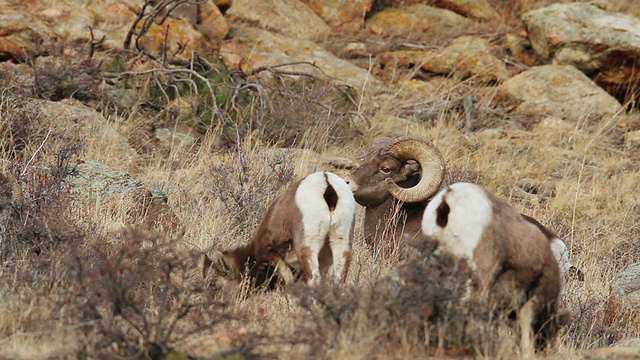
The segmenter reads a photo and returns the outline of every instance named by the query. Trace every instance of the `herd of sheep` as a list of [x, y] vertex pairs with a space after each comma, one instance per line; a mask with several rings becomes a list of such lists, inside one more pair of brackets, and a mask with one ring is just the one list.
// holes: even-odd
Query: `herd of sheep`
[[[212, 277], [216, 281], [241, 281], [243, 276], [250, 276], [254, 285], [275, 287], [301, 281], [315, 287], [326, 276], [345, 283], [351, 259], [356, 202], [365, 207], [364, 234], [367, 244], [374, 246], [400, 242], [411, 244], [429, 242], [439, 245], [436, 249], [467, 260], [476, 277], [469, 285], [469, 296], [486, 300], [499, 309], [515, 305], [522, 356], [528, 356], [549, 343], [555, 336], [559, 328], [570, 321], [569, 311], [559, 311], [558, 302], [564, 275], [571, 273], [582, 275], [569, 261], [566, 246], [558, 236], [534, 219], [517, 211], [513, 207], [478, 185], [467, 183], [455, 183], [444, 187], [445, 163], [439, 150], [428, 140], [417, 137], [379, 138], [374, 140], [362, 164], [345, 179], [331, 172], [313, 172], [277, 196], [270, 205], [248, 245], [205, 256], [203, 275]], [[391, 221], [391, 216], [401, 214], [400, 221]]]

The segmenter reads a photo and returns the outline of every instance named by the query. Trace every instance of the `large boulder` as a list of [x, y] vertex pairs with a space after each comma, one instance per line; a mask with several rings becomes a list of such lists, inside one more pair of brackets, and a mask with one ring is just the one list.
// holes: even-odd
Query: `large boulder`
[[456, 79], [472, 78], [483, 82], [502, 81], [508, 77], [508, 72], [504, 63], [494, 55], [487, 40], [477, 37], [463, 36], [453, 40], [448, 46], [441, 50], [402, 50], [385, 52], [377, 55], [378, 63], [388, 72], [394, 72], [398, 68], [412, 69], [418, 67], [425, 71], [438, 74], [451, 75]]
[[502, 81], [510, 76], [503, 61], [495, 56], [487, 39], [471, 36], [462, 36], [453, 40], [448, 46], [441, 50], [407, 50], [389, 51], [378, 54], [376, 58], [385, 73], [392, 74], [400, 68], [409, 70], [419, 68], [427, 72], [445, 75], [450, 75], [456, 80], [471, 78], [483, 82]]
[[472, 23], [470, 20], [450, 10], [436, 8], [421, 4], [395, 8], [388, 8], [375, 14], [365, 22], [365, 27], [378, 34], [397, 36], [407, 36], [410, 34], [424, 34], [441, 35], [442, 33], [455, 34], [459, 34]]
[[487, 0], [436, 0], [434, 4], [436, 6], [454, 11], [465, 16], [481, 20], [492, 20], [496, 19], [500, 16]]
[[[29, 10], [56, 34], [60, 41], [82, 44], [86, 44], [91, 40], [102, 40], [100, 47], [119, 51], [123, 50], [128, 34], [145, 2], [141, 0], [123, 0], [95, 1], [87, 6], [86, 1], [74, 0], [60, 0], [53, 6], [44, 1], [34, 3]], [[157, 54], [165, 50], [172, 55], [182, 49], [182, 56], [190, 56], [192, 50], [202, 51], [218, 44], [228, 34], [229, 28], [225, 18], [213, 2], [207, 1], [200, 4], [182, 3], [167, 15], [166, 9], [157, 13], [154, 21], [147, 22], [149, 26], [145, 34], [139, 38], [138, 45], [146, 51]], [[143, 17], [137, 24], [136, 30], [139, 34], [148, 17]], [[148, 6], [145, 11], [150, 15], [154, 7]], [[165, 19], [161, 24], [157, 23], [160, 19]], [[130, 39], [135, 42], [135, 35]]]
[[617, 275], [611, 283], [612, 288], [615, 293], [624, 298], [640, 302], [640, 263], [634, 263]]
[[311, 9], [323, 19], [327, 24], [336, 29], [350, 31], [355, 31], [361, 29], [364, 25], [365, 14], [370, 10], [374, 1], [372, 0], [303, 0]]
[[[128, 172], [108, 166], [102, 162], [90, 159], [82, 159], [76, 164], [72, 165], [72, 172], [63, 180], [69, 185], [70, 193], [70, 201], [79, 212], [90, 211], [112, 217], [112, 223], [125, 227], [129, 225], [142, 225], [149, 228], [177, 231], [180, 224], [179, 220], [167, 203], [167, 196], [161, 191], [149, 186], [143, 182], [132, 177]], [[120, 229], [110, 229], [116, 232]]]
[[533, 49], [543, 61], [574, 66], [589, 75], [593, 75], [596, 82], [618, 98], [621, 99], [640, 83], [640, 19], [625, 14], [609, 12], [585, 2], [557, 4], [527, 12], [523, 17]]
[[306, 40], [311, 40], [328, 34], [331, 28], [315, 13], [305, 4], [299, 0], [234, 0], [226, 14], [231, 22], [248, 22], [260, 28], [270, 30], [281, 34], [285, 36]]
[[364, 69], [360, 68], [348, 61], [342, 60], [312, 41], [299, 39], [285, 36], [265, 30], [248, 27], [236, 29], [234, 39], [223, 44], [221, 54], [232, 69], [240, 67], [247, 72], [262, 66], [272, 67], [276, 65], [291, 64], [290, 66], [282, 67], [277, 69], [293, 72], [303, 72], [322, 77], [329, 76], [339, 82], [353, 86], [357, 89], [362, 89], [364, 85], [377, 81]]
[[502, 84], [499, 89], [507, 95], [521, 103], [517, 106], [516, 111], [527, 114], [552, 115], [568, 120], [577, 120], [589, 116], [601, 116], [607, 114], [613, 114], [621, 109], [620, 103], [591, 80], [583, 73], [571, 66], [565, 65], [546, 65], [532, 68], [509, 79]]
[[508, 73], [504, 62], [495, 56], [492, 51], [488, 40], [482, 38], [470, 36], [465, 36], [454, 39], [446, 48], [439, 52], [429, 61], [421, 67], [425, 70], [438, 73], [451, 73], [457, 78], [465, 78], [472, 77], [481, 81], [500, 81], [508, 78]]
[[39, 123], [44, 129], [49, 128], [54, 136], [50, 136], [43, 145], [43, 150], [48, 153], [54, 153], [59, 151], [61, 147], [75, 143], [82, 143], [87, 152], [99, 160], [109, 164], [121, 166], [125, 168], [133, 168], [139, 160], [138, 154], [130, 145], [126, 137], [122, 135], [98, 112], [81, 104], [73, 105], [57, 102], [41, 100], [34, 100], [27, 103], [21, 111], [39, 111]]
[[11, 59], [23, 59], [32, 57], [37, 55], [45, 49], [40, 46], [44, 40], [51, 38], [52, 34], [41, 24], [34, 22], [23, 16], [18, 14], [0, 14], [0, 61]]

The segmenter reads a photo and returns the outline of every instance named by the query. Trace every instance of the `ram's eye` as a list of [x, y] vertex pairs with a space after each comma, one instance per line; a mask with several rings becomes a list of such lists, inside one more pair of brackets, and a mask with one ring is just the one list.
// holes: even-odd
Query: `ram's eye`
[[383, 167], [379, 169], [381, 170], [380, 171], [384, 173], [385, 174], [387, 174], [391, 172], [391, 169], [387, 167]]

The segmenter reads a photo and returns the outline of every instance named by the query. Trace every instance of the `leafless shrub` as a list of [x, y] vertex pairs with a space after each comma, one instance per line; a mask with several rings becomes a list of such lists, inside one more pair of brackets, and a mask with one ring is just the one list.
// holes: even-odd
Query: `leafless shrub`
[[246, 155], [239, 149], [237, 161], [227, 164], [211, 166], [209, 176], [212, 194], [223, 203], [235, 225], [242, 228], [251, 229], [249, 233], [256, 227], [270, 200], [277, 190], [289, 184], [295, 180], [293, 163], [286, 150], [270, 155], [257, 152], [251, 152]]
[[308, 315], [299, 324], [305, 329], [296, 334], [306, 334], [310, 354], [328, 354], [330, 349], [334, 349], [345, 336], [353, 336], [352, 341], [357, 342], [359, 334], [357, 329], [367, 329], [375, 334], [375, 348], [371, 349], [370, 357], [380, 356], [386, 352], [397, 354], [398, 344], [403, 344], [404, 356], [429, 355], [470, 355], [480, 353], [491, 354], [498, 347], [497, 327], [492, 322], [491, 310], [484, 305], [472, 302], [463, 303], [461, 299], [466, 290], [465, 284], [471, 273], [466, 263], [444, 255], [435, 255], [431, 249], [425, 249], [422, 256], [413, 258], [400, 265], [395, 276], [385, 278], [371, 288], [353, 287], [345, 289], [329, 286], [318, 288], [298, 287], [292, 291]]
[[572, 311], [572, 320], [566, 331], [566, 338], [573, 346], [590, 348], [607, 347], [629, 336], [633, 337], [638, 335], [637, 330], [640, 323], [640, 316], [637, 309], [637, 304], [623, 301], [613, 293], [606, 296], [598, 296], [586, 298], [565, 296], [566, 306]]
[[73, 98], [82, 101], [96, 100], [101, 97], [99, 86], [102, 81], [102, 74], [103, 70], [101, 64], [96, 61], [72, 61], [65, 57], [55, 57], [38, 61], [34, 67], [34, 94], [38, 97], [53, 101], [58, 101], [67, 98]]
[[83, 150], [82, 143], [63, 143], [56, 154], [47, 154], [39, 151], [39, 147], [52, 133], [39, 127], [37, 107], [30, 106], [22, 99], [3, 93], [0, 97], [0, 111], [8, 115], [0, 125], [0, 133], [3, 137], [0, 141], [0, 151], [6, 162], [7, 172], [11, 174], [11, 186], [15, 188], [14, 192], [20, 192], [20, 200], [14, 198], [11, 210], [3, 221], [4, 233], [0, 255], [0, 259], [6, 261], [16, 256], [22, 256], [24, 252], [40, 255], [44, 251], [52, 250], [61, 243], [82, 236], [82, 230], [67, 221], [64, 199], [67, 191], [62, 182], [63, 178], [70, 170], [71, 160]]
[[309, 76], [302, 76], [297, 79], [277, 73], [279, 82], [270, 86], [264, 85], [268, 90], [265, 94], [268, 106], [264, 110], [267, 114], [257, 126], [262, 129], [265, 137], [271, 143], [283, 146], [321, 149], [326, 143], [317, 140], [321, 139], [332, 144], [342, 143], [353, 138], [357, 131], [352, 120], [355, 115], [357, 95], [353, 89], [347, 86], [339, 86], [334, 84], [328, 79], [321, 79]]
[[[111, 243], [97, 240], [69, 254], [67, 261], [69, 283], [63, 295], [59, 297], [59, 305], [63, 317], [73, 323], [93, 323], [84, 329], [93, 351], [98, 357], [137, 357], [153, 359], [166, 356], [176, 343], [190, 336], [213, 328], [217, 325], [236, 317], [224, 303], [215, 300], [215, 295], [202, 286], [201, 281], [196, 280], [198, 271], [194, 268], [200, 255], [197, 251], [178, 250], [175, 239], [168, 239], [160, 235], [131, 230], [126, 233], [123, 243]], [[251, 353], [251, 348], [246, 344], [234, 344]]]

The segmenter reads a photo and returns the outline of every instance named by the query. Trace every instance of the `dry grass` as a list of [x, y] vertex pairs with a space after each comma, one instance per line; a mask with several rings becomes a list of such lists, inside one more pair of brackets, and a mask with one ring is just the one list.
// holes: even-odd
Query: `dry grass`
[[[18, 82], [0, 93], [0, 169], [15, 174], [25, 195], [25, 203], [0, 220], [4, 233], [0, 272], [0, 353], [9, 358], [161, 358], [175, 350], [197, 358], [249, 359], [254, 358], [400, 359], [433, 356], [467, 356], [491, 358], [512, 358], [518, 354], [512, 331], [499, 319], [490, 320], [487, 309], [459, 304], [459, 293], [466, 271], [453, 272], [450, 259], [423, 256], [396, 270], [398, 253], [372, 254], [363, 242], [362, 209], [358, 209], [353, 261], [347, 287], [297, 288], [269, 293], [220, 292], [199, 278], [198, 255], [214, 248], [228, 248], [247, 241], [270, 200], [282, 187], [313, 170], [331, 168], [311, 161], [310, 153], [279, 149], [284, 144], [355, 159], [362, 156], [371, 137], [385, 134], [385, 128], [361, 119], [380, 110], [410, 119], [405, 132], [433, 139], [448, 162], [447, 182], [468, 181], [479, 183], [559, 233], [567, 243], [574, 263], [587, 275], [584, 283], [568, 279], [563, 290], [563, 306], [573, 310], [575, 320], [562, 334], [556, 346], [540, 356], [577, 359], [587, 350], [640, 334], [637, 310], [623, 303], [613, 303], [608, 285], [618, 271], [640, 260], [638, 192], [639, 154], [620, 145], [619, 116], [592, 121], [588, 113], [576, 124], [554, 127], [533, 119], [499, 117], [489, 111], [478, 111], [478, 131], [469, 133], [462, 126], [464, 115], [448, 102], [460, 92], [473, 94], [481, 109], [495, 104], [490, 89], [479, 89], [466, 82], [440, 87], [427, 102], [422, 95], [395, 91], [365, 92], [355, 103], [343, 90], [318, 80], [254, 83], [270, 92], [271, 109], [253, 99], [228, 116], [247, 126], [235, 132], [209, 126], [195, 145], [163, 148], [154, 143], [150, 127], [173, 124], [167, 110], [156, 112], [141, 107], [124, 112], [102, 107], [108, 122], [127, 138], [140, 156], [132, 168], [128, 159], [110, 158], [110, 166], [130, 169], [134, 176], [163, 190], [185, 229], [184, 235], [151, 233], [126, 226], [126, 219], [100, 208], [68, 208], [61, 179], [77, 155], [102, 158], [110, 138], [86, 139], [84, 149], [75, 143], [61, 143], [66, 146], [43, 152], [48, 130], [38, 126], [38, 114], [21, 101], [39, 91], [50, 95], [69, 91], [42, 83], [37, 90], [6, 76], [6, 80]], [[523, 197], [516, 189], [524, 178], [542, 195]], [[522, 0], [514, 7], [497, 0], [509, 13], [532, 7], [534, 2]], [[250, 131], [254, 123], [268, 124], [268, 131]], [[403, 275], [404, 285], [394, 279], [394, 270]], [[47, 80], [55, 74], [41, 73]]]

